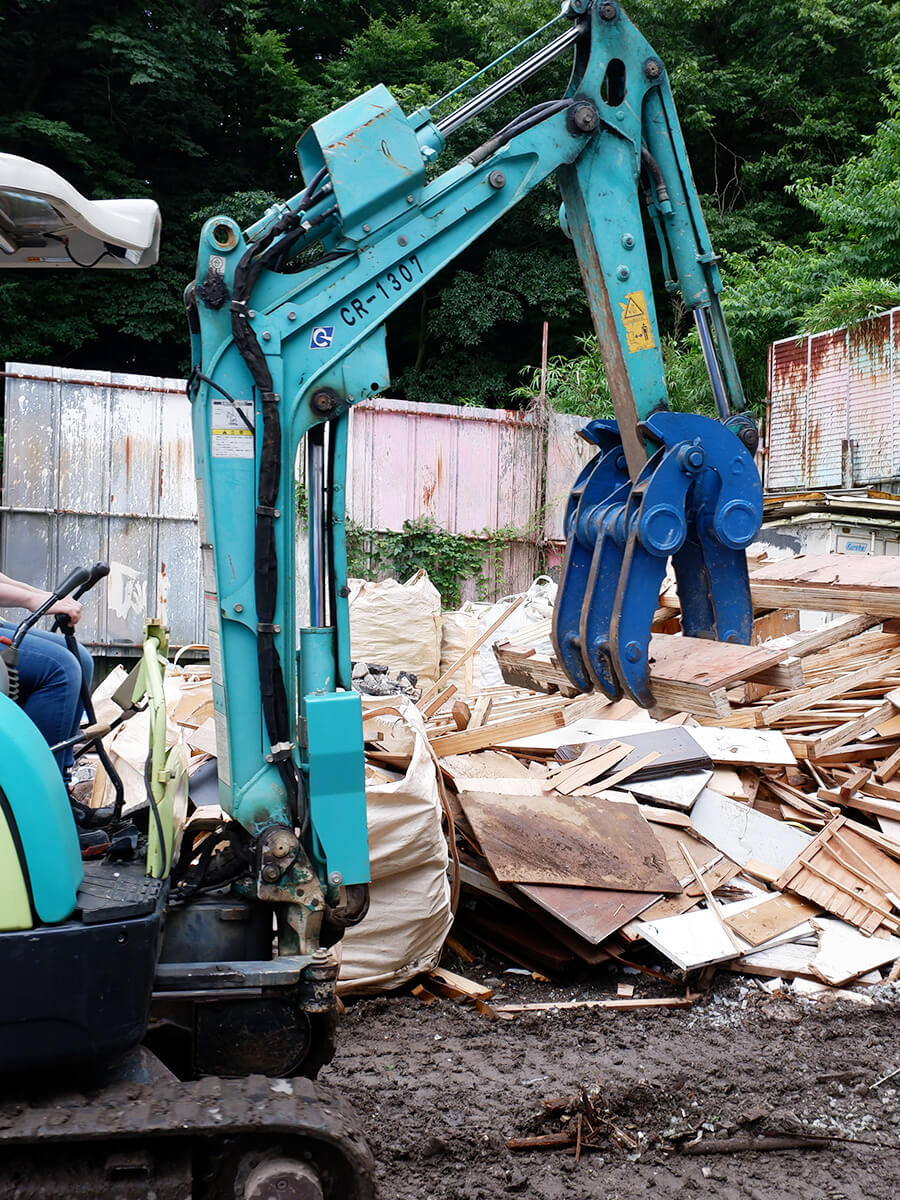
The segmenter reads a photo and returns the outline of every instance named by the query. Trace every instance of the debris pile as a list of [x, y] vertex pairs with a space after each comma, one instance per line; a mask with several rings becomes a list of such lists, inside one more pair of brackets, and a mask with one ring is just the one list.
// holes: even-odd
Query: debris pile
[[[768, 989], [788, 984], [806, 996], [897, 978], [900, 953], [900, 571], [887, 572], [882, 560], [827, 556], [766, 564], [750, 578], [759, 615], [753, 646], [727, 645], [683, 637], [677, 629], [677, 598], [663, 594], [651, 645], [651, 678], [658, 707], [649, 714], [628, 701], [576, 695], [553, 658], [533, 648], [548, 633], [548, 622], [535, 623], [493, 646], [507, 682], [463, 697], [441, 678], [418, 701], [444, 784], [459, 852], [454, 869], [461, 896], [454, 933], [456, 947], [469, 935], [523, 967], [563, 980], [612, 959], [681, 983], [685, 1003], [722, 967], [758, 976]], [[370, 761], [384, 769], [404, 769], [404, 757], [370, 742]], [[845, 613], [801, 633], [801, 608]], [[652, 1002], [619, 997], [599, 1002], [610, 1006]]]

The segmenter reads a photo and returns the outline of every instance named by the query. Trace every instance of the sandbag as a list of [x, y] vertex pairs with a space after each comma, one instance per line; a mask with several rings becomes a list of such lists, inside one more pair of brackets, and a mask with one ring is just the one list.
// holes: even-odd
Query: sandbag
[[395, 718], [414, 734], [414, 746], [409, 767], [402, 780], [366, 787], [371, 870], [370, 908], [362, 923], [346, 931], [342, 944], [338, 992], [375, 992], [395, 988], [437, 964], [452, 921], [448, 867], [448, 847], [442, 827], [442, 812], [434, 762], [428, 750], [421, 716], [407, 700], [398, 698], [397, 706], [404, 715]]
[[349, 603], [351, 652], [352, 660], [385, 665], [395, 674], [402, 669], [416, 674], [419, 687], [428, 687], [439, 677], [441, 652], [441, 597], [424, 570], [420, 570], [404, 584], [390, 578], [376, 583], [349, 579]]

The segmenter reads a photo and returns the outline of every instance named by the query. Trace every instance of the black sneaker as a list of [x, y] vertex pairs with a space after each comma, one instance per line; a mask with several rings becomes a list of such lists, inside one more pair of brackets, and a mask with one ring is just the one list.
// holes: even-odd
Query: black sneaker
[[92, 859], [102, 857], [110, 847], [110, 840], [107, 834], [102, 830], [78, 829], [78, 836], [82, 859]]

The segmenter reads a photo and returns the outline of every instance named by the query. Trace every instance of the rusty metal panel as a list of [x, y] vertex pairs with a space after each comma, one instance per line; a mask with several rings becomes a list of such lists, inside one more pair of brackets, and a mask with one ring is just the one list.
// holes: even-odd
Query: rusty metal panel
[[850, 484], [868, 482], [889, 477], [892, 473], [893, 461], [892, 365], [891, 316], [886, 313], [850, 327], [848, 333], [849, 378], [847, 391], [848, 407], [848, 433], [852, 463], [852, 478], [844, 481]]
[[846, 328], [774, 343], [770, 351], [768, 455], [766, 486], [774, 491], [887, 484], [900, 477], [900, 308]]
[[140, 644], [146, 615], [165, 615], [174, 645], [205, 641], [189, 406], [182, 381], [22, 364], [7, 364], [3, 505], [0, 509], [0, 570], [47, 588], [73, 567], [104, 559], [111, 564], [110, 576], [89, 594], [80, 628], [83, 642], [106, 654], [133, 652]]
[[538, 503], [540, 480], [540, 429], [524, 414], [500, 410], [405, 402], [380, 397], [357, 405], [351, 413], [348, 491], [349, 515], [361, 525], [376, 530], [399, 530], [405, 520], [428, 515], [451, 532], [478, 533], [486, 527], [522, 527], [528, 524]]
[[835, 330], [809, 337], [809, 354], [808, 398], [803, 457], [809, 486], [815, 488], [841, 486], [843, 479], [842, 458], [844, 445], [848, 436], [848, 402], [849, 360], [846, 330]]
[[360, 526], [378, 531], [400, 530], [405, 520], [427, 516], [451, 532], [478, 536], [486, 529], [512, 529], [520, 532], [504, 554], [502, 587], [505, 591], [529, 585], [535, 574], [540, 530], [535, 528], [540, 507], [543, 442], [540, 424], [523, 412], [419, 403], [377, 398], [355, 405], [350, 418], [348, 481], [348, 513]]
[[808, 338], [791, 338], [777, 342], [771, 347], [769, 377], [769, 418], [767, 434], [766, 485], [770, 489], [793, 488], [798, 486], [802, 467], [800, 459], [806, 435], [806, 418], [808, 383]]

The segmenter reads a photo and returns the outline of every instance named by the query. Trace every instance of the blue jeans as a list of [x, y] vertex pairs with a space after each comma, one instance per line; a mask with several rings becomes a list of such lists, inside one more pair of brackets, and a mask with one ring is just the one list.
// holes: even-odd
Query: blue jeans
[[[26, 635], [19, 649], [18, 664], [20, 686], [19, 703], [51, 747], [77, 734], [82, 716], [81, 689], [83, 676], [90, 690], [93, 673], [93, 661], [89, 653], [79, 644], [78, 659], [68, 650], [63, 636], [34, 628]], [[64, 777], [73, 765], [73, 747], [55, 752], [55, 757]], [[11, 637], [16, 626], [0, 621], [0, 635]]]

